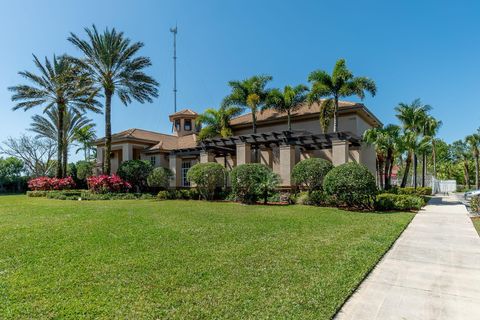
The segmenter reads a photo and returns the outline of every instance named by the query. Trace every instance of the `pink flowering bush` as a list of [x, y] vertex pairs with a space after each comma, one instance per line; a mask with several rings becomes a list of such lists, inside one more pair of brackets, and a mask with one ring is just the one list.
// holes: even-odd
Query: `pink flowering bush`
[[90, 191], [97, 193], [123, 192], [127, 192], [132, 188], [131, 184], [123, 180], [117, 175], [110, 175], [112, 176], [104, 175], [98, 176], [92, 176], [87, 179], [87, 184]]
[[71, 176], [64, 178], [58, 178], [42, 177], [36, 178], [29, 180], [28, 185], [29, 189], [36, 191], [62, 190], [72, 189], [76, 186], [74, 181]]

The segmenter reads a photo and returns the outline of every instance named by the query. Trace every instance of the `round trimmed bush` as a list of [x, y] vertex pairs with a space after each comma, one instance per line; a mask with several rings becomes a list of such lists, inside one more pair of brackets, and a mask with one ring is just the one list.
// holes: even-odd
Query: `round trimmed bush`
[[262, 164], [256, 163], [251, 163], [247, 164], [243, 164], [236, 167], [232, 170], [231, 175], [232, 192], [236, 199], [240, 200], [242, 203], [251, 204], [255, 203], [260, 198], [266, 199], [276, 188], [280, 181], [278, 175], [272, 172], [270, 168]]
[[324, 159], [318, 158], [310, 158], [301, 161], [295, 165], [292, 171], [292, 178], [296, 184], [300, 185], [304, 185], [307, 189], [309, 193], [315, 190], [322, 190], [324, 178], [329, 171], [333, 169], [333, 165], [328, 161]]
[[76, 163], [77, 171], [77, 178], [80, 180], [86, 181], [86, 179], [94, 174], [93, 169], [94, 171], [94, 163], [90, 161], [79, 161]]
[[353, 162], [340, 165], [332, 169], [326, 176], [324, 180], [323, 187], [328, 196], [329, 194], [337, 206], [346, 206], [353, 209], [371, 209], [377, 190], [375, 178], [367, 168], [366, 166]]
[[195, 183], [198, 191], [204, 199], [210, 200], [214, 199], [215, 191], [218, 187], [223, 187], [225, 179], [225, 170], [223, 166], [218, 163], [198, 163], [190, 168], [187, 173], [187, 177], [188, 181]]
[[146, 186], [147, 178], [150, 174], [152, 172], [153, 168], [150, 162], [142, 160], [130, 160], [123, 162], [120, 166], [117, 171], [117, 175], [121, 177], [124, 180], [130, 183], [134, 188], [135, 186], [137, 193]]
[[173, 176], [173, 174], [171, 170], [170, 169], [161, 167], [158, 167], [154, 169], [153, 170], [147, 178], [147, 183], [149, 187], [165, 189], [169, 187], [170, 181]]

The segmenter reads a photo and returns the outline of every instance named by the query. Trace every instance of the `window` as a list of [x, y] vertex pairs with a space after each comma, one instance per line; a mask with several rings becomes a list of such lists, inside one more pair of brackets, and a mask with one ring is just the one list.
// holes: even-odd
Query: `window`
[[190, 186], [190, 182], [187, 179], [187, 173], [190, 168], [191, 168], [192, 164], [190, 160], [186, 160], [182, 162], [181, 173], [181, 182], [183, 187], [188, 187]]
[[177, 132], [180, 131], [180, 119], [176, 119], [174, 123], [175, 127], [175, 128]]
[[150, 158], [150, 162], [152, 166], [155, 166], [156, 164], [156, 157], [155, 156], [151, 156]]
[[185, 119], [184, 122], [184, 130], [187, 131], [191, 131], [192, 129], [192, 123], [191, 119]]

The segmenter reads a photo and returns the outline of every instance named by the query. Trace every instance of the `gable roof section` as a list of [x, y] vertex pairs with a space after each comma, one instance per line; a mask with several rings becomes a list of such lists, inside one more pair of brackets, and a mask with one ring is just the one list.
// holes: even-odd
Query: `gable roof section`
[[[373, 125], [378, 126], [382, 125], [381, 121], [368, 110], [362, 103], [358, 103], [345, 101], [339, 101], [339, 113], [351, 111], [358, 112], [364, 115]], [[257, 124], [260, 124], [282, 120], [286, 118], [287, 114], [272, 109], [268, 109], [262, 112], [258, 111], [256, 114], [257, 118]], [[311, 106], [306, 103], [291, 114], [293, 122], [297, 118], [304, 117], [317, 116], [320, 111], [320, 105], [317, 103], [312, 104]], [[251, 113], [247, 113], [231, 120], [230, 123], [232, 127], [240, 127], [252, 124], [252, 118]]]

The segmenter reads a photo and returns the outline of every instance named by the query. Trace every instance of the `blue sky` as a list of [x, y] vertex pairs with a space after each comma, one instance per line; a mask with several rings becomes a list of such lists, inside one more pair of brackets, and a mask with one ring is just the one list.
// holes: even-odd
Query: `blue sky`
[[[160, 82], [160, 97], [152, 104], [133, 103], [127, 107], [114, 100], [112, 121], [114, 132], [133, 127], [170, 133], [171, 127], [167, 117], [173, 110], [172, 79], [172, 40], [169, 28], [178, 22], [178, 106], [200, 112], [206, 107], [216, 107], [228, 92], [227, 81], [259, 74], [271, 74], [274, 78], [272, 87], [281, 87], [287, 84], [305, 83], [308, 73], [316, 68], [330, 71], [338, 58], [345, 58], [354, 75], [371, 77], [377, 82], [378, 96], [365, 98], [364, 103], [385, 123], [396, 122], [393, 108], [400, 102], [409, 102], [418, 97], [435, 108], [432, 113], [444, 123], [439, 136], [449, 142], [462, 138], [480, 126], [480, 99], [477, 94], [480, 88], [480, 2], [472, 1], [257, 1], [252, 0], [232, 1], [161, 1], [147, 0], [125, 1], [90, 0], [74, 1], [30, 1], [2, 1], [0, 12], [0, 37], [4, 43], [0, 61], [0, 142], [9, 136], [18, 136], [29, 127], [30, 117], [40, 111], [10, 111], [13, 105], [7, 87], [24, 82], [16, 73], [21, 70], [34, 70], [31, 53], [41, 57], [64, 53], [80, 55], [66, 40], [70, 31], [84, 36], [83, 28], [96, 24], [99, 28], [114, 27], [122, 31], [133, 40], [146, 43], [142, 53], [152, 58], [153, 66], [147, 71]], [[104, 130], [102, 115], [92, 115], [98, 124], [99, 136]]]

